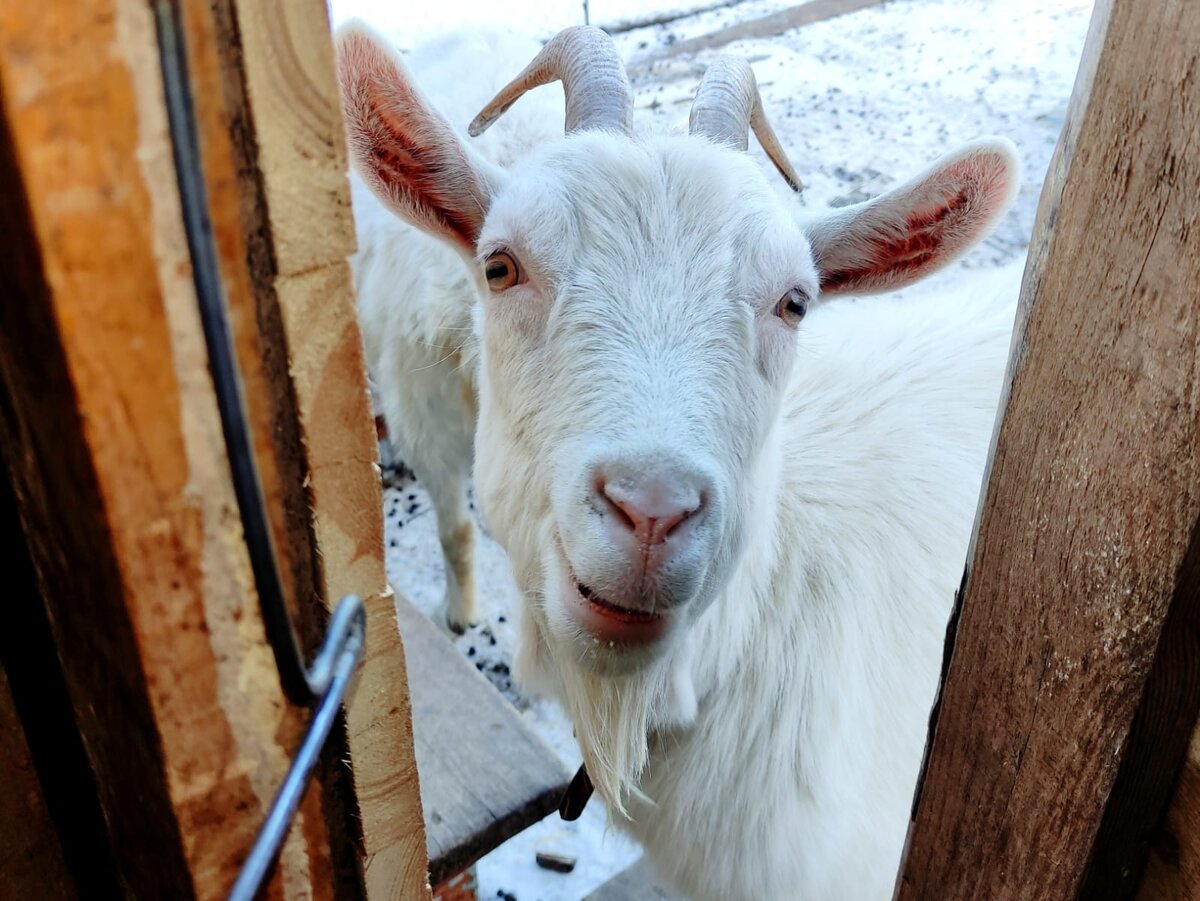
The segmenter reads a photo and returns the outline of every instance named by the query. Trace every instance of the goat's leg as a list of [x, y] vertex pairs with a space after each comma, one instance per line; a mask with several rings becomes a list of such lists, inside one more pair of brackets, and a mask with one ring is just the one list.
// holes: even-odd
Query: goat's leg
[[476, 619], [477, 611], [473, 564], [474, 552], [474, 528], [466, 501], [466, 472], [436, 467], [429, 473], [418, 472], [417, 476], [428, 490], [437, 519], [438, 535], [445, 563], [446, 589], [441, 615], [444, 625], [455, 633], [460, 634]]

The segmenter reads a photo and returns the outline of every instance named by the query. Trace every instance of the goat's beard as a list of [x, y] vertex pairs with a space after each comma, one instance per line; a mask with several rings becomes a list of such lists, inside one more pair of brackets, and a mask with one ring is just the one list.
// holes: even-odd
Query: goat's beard
[[631, 798], [647, 800], [637, 787], [649, 759], [648, 735], [652, 725], [652, 712], [656, 699], [661, 696], [659, 673], [666, 668], [657, 660], [642, 672], [623, 676], [601, 675], [570, 666], [563, 668], [560, 674], [563, 689], [562, 700], [575, 727], [577, 740], [590, 778], [595, 788], [606, 802], [612, 815], [629, 818], [628, 805]]
[[[564, 649], [549, 650], [539, 639], [538, 664], [551, 666], [553, 673], [543, 671], [574, 725], [576, 737], [591, 782], [608, 806], [611, 817], [630, 819], [630, 801], [653, 805], [652, 801], [638, 787], [649, 762], [649, 739], [653, 732], [686, 726], [695, 718], [698, 705], [684, 649], [678, 647], [628, 674], [604, 674], [582, 667], [574, 660], [564, 661], [559, 656]], [[548, 650], [553, 662], [542, 657]]]

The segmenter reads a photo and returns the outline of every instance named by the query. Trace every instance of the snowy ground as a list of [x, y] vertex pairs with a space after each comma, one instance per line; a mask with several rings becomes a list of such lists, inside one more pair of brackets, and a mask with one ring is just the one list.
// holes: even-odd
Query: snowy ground
[[[754, 64], [768, 113], [807, 187], [799, 202], [815, 210], [865, 199], [910, 176], [943, 152], [979, 136], [1003, 135], [1019, 146], [1025, 171], [1017, 204], [993, 237], [954, 268], [911, 290], [915, 293], [969, 283], [966, 290], [1016, 290], [1043, 178], [1064, 116], [1092, 5], [1090, 0], [895, 0], [771, 38], [729, 44], [718, 52], [742, 54]], [[575, 901], [637, 858], [640, 850], [622, 836], [605, 831], [603, 806], [595, 799], [579, 822], [567, 824], [552, 817], [494, 852], [479, 864], [480, 898], [516, 897], [521, 901]], [[630, 64], [640, 124], [666, 129], [685, 129], [692, 91], [711, 54], [667, 56], [649, 65], [642, 61], [669, 51], [673, 43], [797, 4], [779, 0], [736, 0], [723, 8], [620, 34], [615, 40]], [[517, 598], [502, 551], [484, 538], [477, 558], [483, 621], [456, 643], [574, 770], [579, 761], [570, 726], [550, 702], [525, 696], [510, 680]], [[535, 34], [546, 38], [563, 26], [582, 22], [582, 4], [565, 0], [520, 0], [505, 4], [463, 0], [431, 4], [398, 3], [394, 0], [332, 0], [334, 23], [359, 15], [392, 36], [401, 47], [412, 47], [426, 35], [461, 23], [530, 24]], [[411, 479], [392, 474], [385, 494], [389, 575], [396, 588], [429, 614], [443, 592], [442, 564], [427, 496]], [[591, 0], [591, 22], [604, 25], [713, 5], [707, 0]], [[534, 863], [534, 850], [553, 850], [579, 859], [571, 875], [539, 870]], [[752, 141], [752, 151], [769, 167]]]

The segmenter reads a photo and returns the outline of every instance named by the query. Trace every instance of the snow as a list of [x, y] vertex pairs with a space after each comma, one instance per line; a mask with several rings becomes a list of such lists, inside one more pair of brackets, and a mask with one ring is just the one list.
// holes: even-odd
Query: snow
[[[768, 114], [807, 186], [798, 202], [812, 210], [863, 200], [914, 174], [942, 153], [979, 136], [1002, 135], [1017, 143], [1024, 168], [1017, 204], [992, 237], [958, 264], [905, 293], [945, 290], [1016, 292], [1043, 179], [1063, 122], [1092, 6], [1090, 0], [895, 0], [884, 4], [772, 37], [731, 43], [715, 52], [742, 54], [754, 64]], [[478, 865], [479, 898], [515, 897], [521, 901], [578, 899], [641, 856], [635, 844], [607, 827], [602, 803], [594, 797], [580, 821], [565, 824], [554, 815], [485, 857]], [[639, 127], [685, 130], [690, 98], [711, 51], [694, 56], [670, 55], [671, 44], [792, 6], [784, 0], [737, 0], [720, 9], [616, 35], [618, 46], [630, 64]], [[551, 702], [525, 695], [510, 678], [518, 599], [502, 550], [482, 537], [477, 558], [482, 622], [455, 643], [497, 687], [573, 770], [580, 761], [569, 724]], [[439, 31], [467, 22], [510, 27], [519, 20], [541, 38], [583, 20], [582, 4], [560, 0], [522, 0], [502, 5], [463, 0], [426, 5], [377, 0], [332, 0], [334, 24], [362, 16], [406, 48]], [[388, 574], [394, 587], [428, 614], [435, 609], [443, 593], [442, 561], [427, 495], [406, 474], [390, 473], [385, 495]], [[711, 1], [592, 0], [590, 20], [602, 25], [712, 5]], [[552, 851], [578, 858], [575, 871], [566, 875], [537, 868], [534, 850]], [[752, 140], [751, 148], [785, 195], [788, 191]]]

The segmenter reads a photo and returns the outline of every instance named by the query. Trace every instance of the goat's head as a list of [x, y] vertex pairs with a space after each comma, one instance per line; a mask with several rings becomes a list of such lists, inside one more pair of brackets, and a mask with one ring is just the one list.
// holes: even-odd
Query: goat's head
[[488, 522], [507, 549], [528, 602], [533, 643], [565, 668], [618, 679], [649, 670], [720, 594], [736, 565], [767, 474], [759, 464], [773, 436], [806, 311], [824, 298], [898, 288], [937, 269], [969, 248], [1004, 210], [1015, 186], [1015, 161], [1007, 142], [976, 143], [939, 162], [922, 176], [872, 201], [805, 222], [744, 151], [750, 127], [793, 187], [799, 184], [767, 123], [749, 66], [725, 59], [709, 68], [696, 99], [689, 136], [638, 138], [631, 134], [632, 100], [624, 70], [608, 37], [595, 28], [563, 31], [477, 118], [470, 131], [485, 129], [530, 87], [561, 79], [566, 93], [567, 135], [508, 172], [483, 161], [424, 99], [395, 55], [359, 26], [339, 37], [340, 78], [354, 164], [378, 196], [399, 216], [457, 247], [474, 273], [481, 299], [476, 320], [481, 345], [480, 406], [475, 479]]

